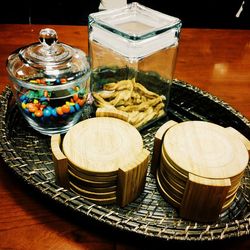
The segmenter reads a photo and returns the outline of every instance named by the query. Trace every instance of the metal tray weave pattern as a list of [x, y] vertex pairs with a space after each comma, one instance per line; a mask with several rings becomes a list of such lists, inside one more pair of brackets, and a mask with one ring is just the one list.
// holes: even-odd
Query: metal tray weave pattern
[[[150, 237], [165, 239], [202, 241], [203, 240], [217, 240], [234, 237], [238, 237], [250, 234], [250, 163], [246, 169], [237, 196], [232, 205], [221, 215], [216, 223], [208, 224], [194, 222], [181, 219], [175, 209], [163, 199], [158, 191], [154, 176], [148, 171], [144, 190], [138, 198], [124, 208], [114, 205], [97, 205], [85, 199], [72, 191], [62, 188], [55, 183], [54, 169], [50, 145], [50, 137], [39, 134], [29, 127], [22, 117], [13, 101], [11, 88], [7, 87], [0, 97], [0, 154], [7, 166], [11, 170], [25, 182], [44, 195], [68, 208], [73, 212], [87, 216], [102, 223], [108, 224], [115, 228]], [[169, 105], [168, 117], [163, 119], [172, 119], [178, 122], [188, 120], [204, 120], [213, 122], [225, 127], [232, 126], [250, 139], [250, 123], [246, 118], [227, 104], [210, 94], [182, 81], [174, 80], [171, 91], [171, 99]], [[143, 137], [145, 147], [152, 153], [154, 135], [158, 128], [166, 120], [159, 120], [158, 122], [140, 131]]]

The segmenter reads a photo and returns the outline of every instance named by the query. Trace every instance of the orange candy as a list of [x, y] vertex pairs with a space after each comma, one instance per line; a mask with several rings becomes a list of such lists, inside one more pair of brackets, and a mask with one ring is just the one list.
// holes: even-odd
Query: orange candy
[[78, 94], [77, 93], [73, 95], [73, 100], [76, 102], [78, 99]]
[[32, 103], [27, 103], [26, 106], [28, 109], [33, 106], [35, 105]]
[[57, 107], [56, 110], [57, 114], [59, 115], [63, 115], [62, 107]]
[[33, 113], [38, 110], [38, 109], [35, 104], [31, 103], [29, 103], [25, 106], [28, 108], [29, 112]]
[[40, 117], [43, 116], [43, 111], [41, 110], [36, 110], [34, 113], [36, 117]]
[[65, 104], [65, 105], [62, 106], [62, 112], [65, 113], [69, 113], [70, 111], [70, 106]]
[[37, 78], [39, 79], [36, 79], [36, 81], [39, 85], [41, 83], [41, 79]]
[[46, 84], [46, 81], [44, 79], [40, 79], [40, 83], [42, 84]]
[[63, 84], [67, 82], [67, 79], [63, 78], [59, 81]]
[[85, 101], [85, 99], [78, 99], [77, 102], [81, 107], [84, 105]]

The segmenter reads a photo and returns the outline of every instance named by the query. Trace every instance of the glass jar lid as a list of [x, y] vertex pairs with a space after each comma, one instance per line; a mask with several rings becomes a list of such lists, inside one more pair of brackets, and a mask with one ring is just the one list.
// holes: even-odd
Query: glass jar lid
[[54, 85], [58, 84], [58, 79], [68, 79], [60, 82], [60, 84], [77, 79], [90, 72], [90, 67], [86, 55], [82, 50], [75, 48], [63, 43], [58, 42], [58, 37], [56, 31], [47, 27], [46, 29], [41, 29], [39, 35], [39, 42], [29, 45], [19, 49], [8, 57], [7, 65], [7, 69], [10, 75], [10, 77], [20, 81], [29, 82], [29, 83], [33, 80], [40, 79], [44, 80], [45, 85]]

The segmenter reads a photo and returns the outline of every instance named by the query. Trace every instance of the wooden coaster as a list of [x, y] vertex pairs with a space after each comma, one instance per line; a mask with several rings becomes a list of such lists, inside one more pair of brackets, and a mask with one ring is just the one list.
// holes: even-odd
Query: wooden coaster
[[171, 194], [170, 194], [167, 192], [166, 191], [163, 187], [161, 181], [159, 177], [158, 169], [156, 169], [156, 175], [157, 185], [160, 192], [164, 199], [165, 199], [169, 202], [175, 207], [178, 208], [180, 207], [180, 202], [179, 202], [172, 197]]
[[54, 164], [55, 176], [56, 182], [57, 184], [66, 188], [68, 188], [68, 177], [67, 173], [68, 167], [68, 161], [66, 157], [61, 150], [60, 145], [61, 147], [61, 136], [60, 134], [56, 134], [52, 136], [51, 137], [51, 142], [52, 156]]
[[126, 122], [115, 118], [105, 117], [97, 117], [95, 118], [87, 119], [77, 124], [70, 129], [65, 136], [63, 142], [63, 151], [69, 162], [84, 172], [90, 175], [114, 175], [121, 168], [125, 167], [133, 161], [142, 150], [143, 144], [142, 138], [138, 130]]
[[71, 182], [82, 189], [86, 190], [87, 191], [100, 193], [113, 191], [117, 190], [117, 182], [113, 183], [105, 182], [98, 182], [85, 180], [81, 179], [70, 171], [69, 172], [68, 178], [70, 182]]
[[84, 197], [94, 199], [107, 199], [116, 198], [116, 189], [115, 191], [105, 192], [94, 192], [88, 191], [84, 189], [83, 189], [74, 183], [70, 182], [68, 183], [70, 183], [70, 187], [82, 194]]
[[181, 192], [177, 189], [176, 188], [176, 187], [172, 185], [168, 179], [167, 180], [166, 176], [163, 176], [159, 168], [158, 170], [158, 178], [161, 183], [161, 187], [162, 186], [164, 190], [167, 190], [167, 193], [174, 199], [180, 203], [181, 203], [183, 196], [183, 192]]
[[180, 209], [180, 216], [186, 219], [203, 222], [211, 222], [217, 219], [221, 211], [226, 199], [227, 194], [231, 184], [229, 179], [210, 179], [202, 177], [197, 176], [190, 173], [189, 176], [181, 204]]
[[83, 172], [79, 171], [79, 169], [72, 167], [70, 163], [68, 163], [68, 169], [69, 171], [80, 179], [84, 181], [95, 182], [99, 182], [116, 183], [117, 181], [117, 174], [109, 176], [100, 175], [94, 174], [96, 175], [90, 175]]
[[154, 142], [152, 158], [151, 163], [151, 173], [155, 174], [156, 169], [159, 167], [161, 159], [161, 152], [162, 144], [164, 136], [168, 129], [177, 124], [178, 123], [172, 120], [169, 120], [160, 127], [156, 132], [154, 138]]
[[185, 184], [188, 178], [188, 172], [186, 175], [178, 170], [181, 168], [177, 168], [171, 164], [165, 156], [164, 152], [162, 149], [161, 161], [161, 165], [164, 170], [165, 168], [165, 171], [171, 175], [175, 176], [178, 179], [183, 183], [184, 182]]
[[229, 208], [233, 202], [236, 197], [237, 194], [234, 194], [231, 198], [224, 203], [222, 208], [221, 211], [222, 212]]
[[168, 159], [174, 162], [174, 165], [179, 167], [185, 172], [194, 174], [206, 178], [212, 178], [221, 179], [233, 177], [243, 172], [248, 162], [248, 153], [243, 143], [233, 136], [228, 136], [228, 134], [223, 127], [212, 123], [200, 121], [186, 121], [178, 124], [170, 128], [164, 137], [163, 146]]
[[[179, 209], [180, 216], [186, 219], [204, 222], [211, 222], [217, 219], [220, 213], [229, 207], [236, 196], [245, 169], [249, 161], [249, 157], [247, 149], [249, 144], [244, 137], [240, 136], [236, 131], [228, 128], [226, 129], [218, 125], [209, 122], [199, 121], [187, 121], [171, 126], [167, 126], [168, 128], [161, 140], [162, 144], [160, 149], [157, 147], [153, 148], [161, 151], [160, 158], [160, 164], [157, 164], [156, 177], [159, 190], [165, 199], [169, 201], [171, 204]], [[155, 156], [160, 153], [154, 152]]]
[[51, 139], [51, 146], [55, 168], [55, 172], [60, 183], [64, 183], [64, 187], [68, 188], [88, 199], [99, 204], [107, 204], [116, 203], [123, 207], [137, 198], [143, 190], [145, 183], [148, 164], [150, 155], [149, 151], [143, 148], [143, 140], [138, 130], [127, 122], [116, 118], [106, 117], [98, 117], [85, 120], [73, 126], [64, 137], [61, 151], [60, 142], [60, 135], [53, 135]]
[[184, 189], [185, 191], [185, 187], [184, 185], [182, 186], [176, 181], [179, 181], [175, 179], [175, 176], [171, 176], [167, 174], [166, 173], [160, 166], [159, 171], [159, 177], [163, 177], [161, 179], [169, 185], [180, 195], [183, 195]]
[[226, 132], [231, 134], [231, 135], [235, 136], [241, 140], [249, 152], [250, 150], [250, 141], [243, 135], [238, 131], [232, 127], [229, 127], [225, 128]]
[[70, 189], [78, 194], [79, 194], [88, 200], [89, 200], [97, 204], [104, 205], [112, 204], [116, 203], [116, 197], [106, 198], [101, 197], [97, 197], [93, 198], [94, 197], [89, 197], [87, 194], [87, 197], [85, 192], [82, 192], [82, 190], [71, 183], [69, 183], [70, 185]]

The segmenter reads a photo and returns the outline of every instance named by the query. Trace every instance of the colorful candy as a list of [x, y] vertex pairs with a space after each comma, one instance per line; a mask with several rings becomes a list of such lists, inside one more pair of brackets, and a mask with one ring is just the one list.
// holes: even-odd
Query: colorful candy
[[[21, 109], [25, 111], [26, 114], [40, 122], [45, 124], [58, 122], [60, 124], [64, 122], [67, 123], [67, 119], [73, 119], [74, 113], [78, 112], [82, 108], [86, 102], [86, 94], [84, 89], [77, 86], [75, 86], [70, 89], [55, 92], [46, 90], [28, 90], [20, 95], [19, 98]], [[55, 85], [68, 83], [66, 78], [61, 79], [33, 79], [28, 82], [33, 84], [46, 85]], [[68, 91], [69, 94], [65, 93]]]
[[70, 106], [66, 104], [62, 106], [62, 111], [65, 115], [65, 113], [69, 113], [70, 111]]

